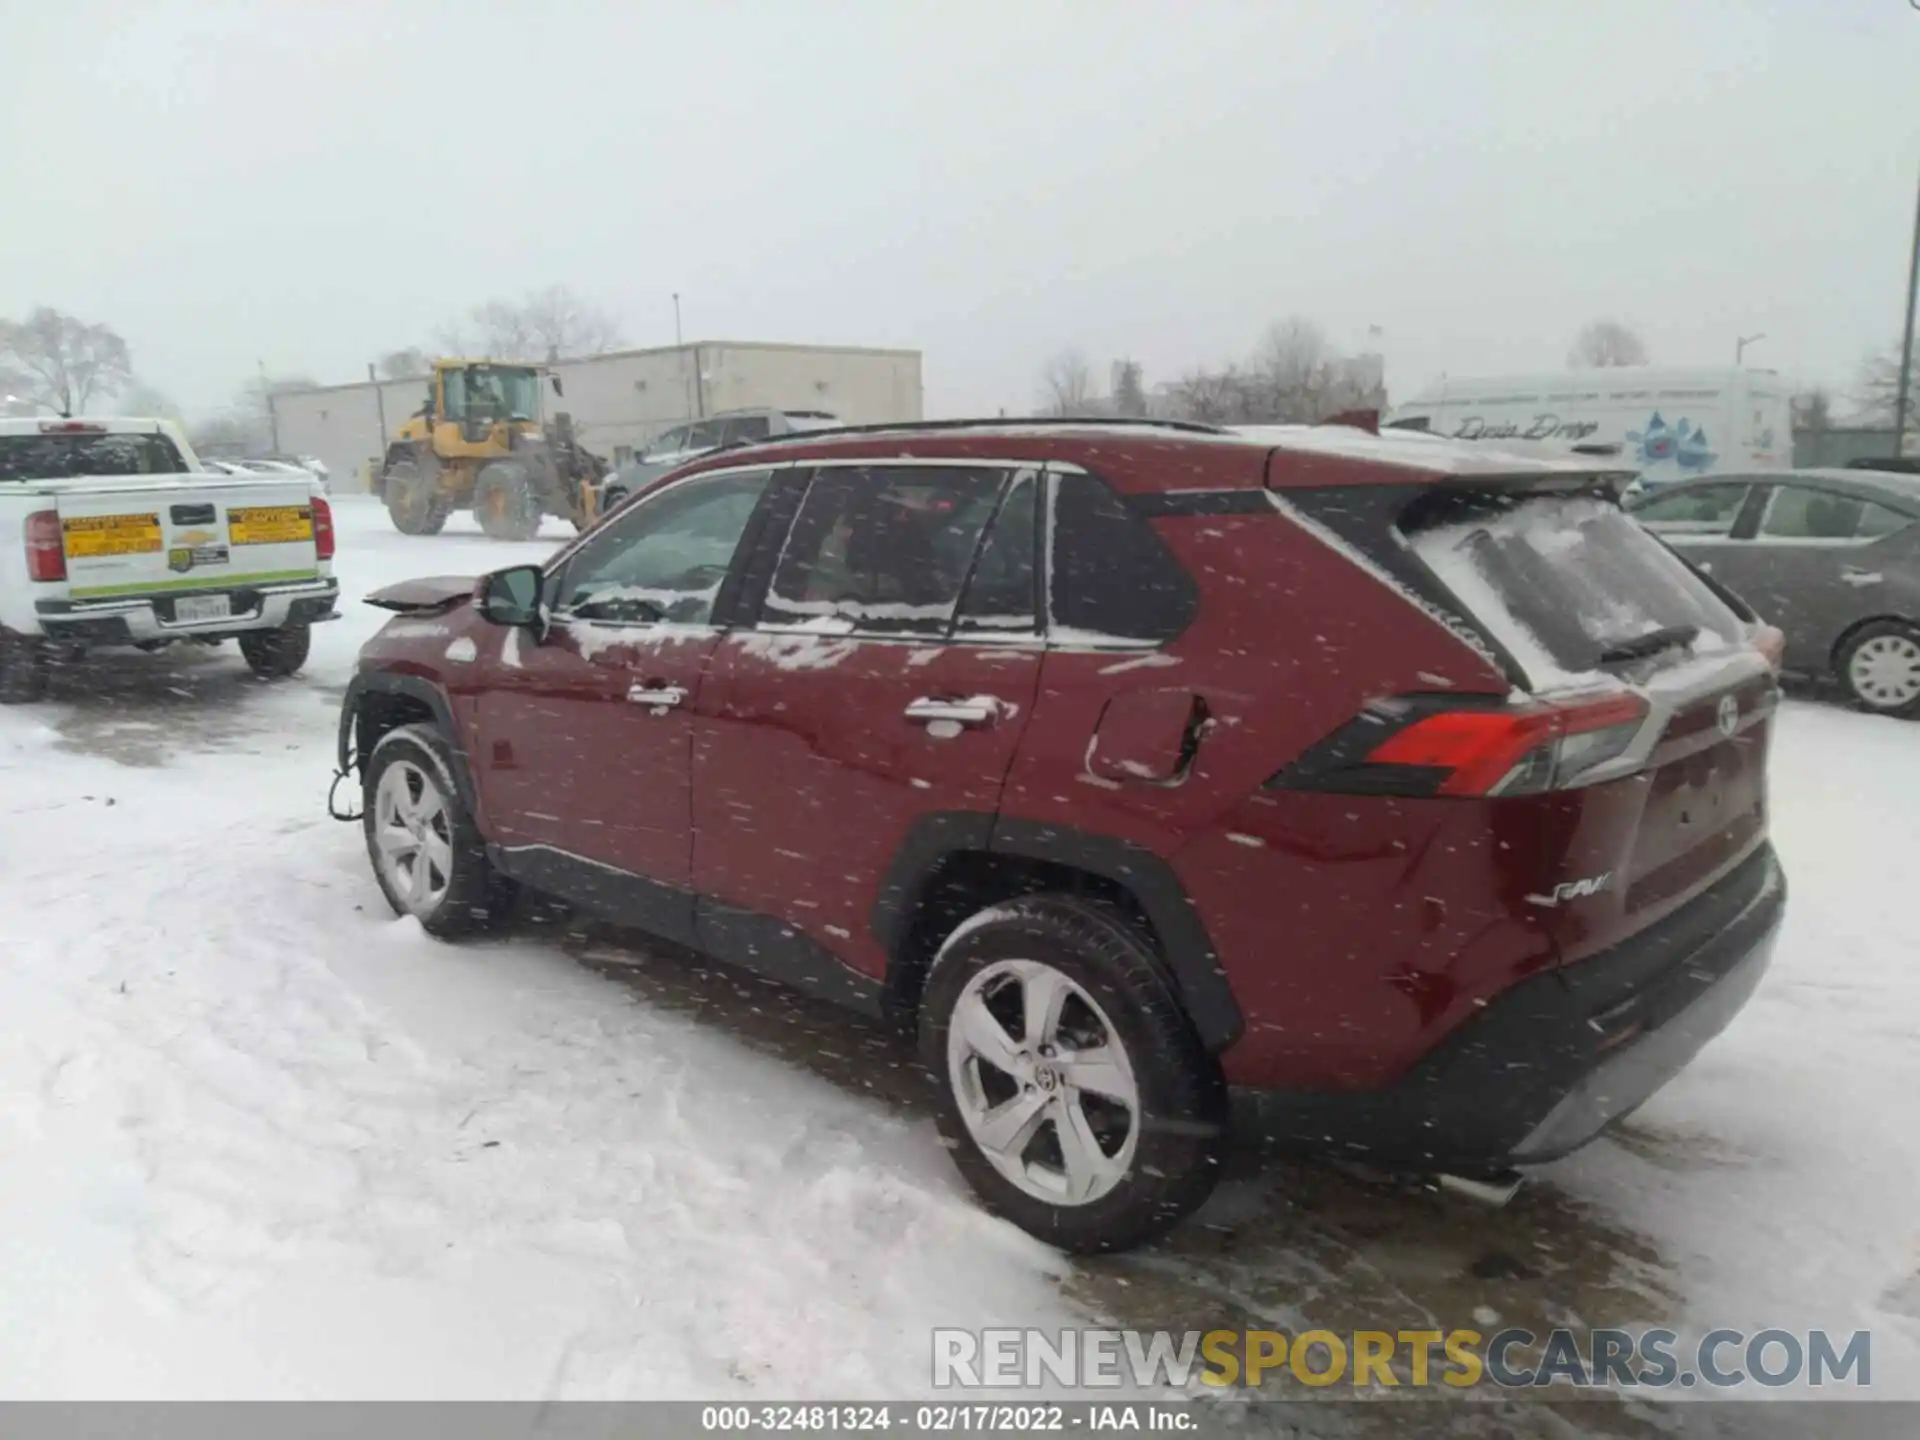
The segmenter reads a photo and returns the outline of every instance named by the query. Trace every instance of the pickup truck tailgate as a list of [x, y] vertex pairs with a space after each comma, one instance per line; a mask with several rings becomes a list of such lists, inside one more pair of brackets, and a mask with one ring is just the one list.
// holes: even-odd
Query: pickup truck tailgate
[[71, 598], [81, 600], [188, 591], [210, 591], [315, 578], [318, 573], [311, 494], [307, 484], [246, 481], [224, 486], [217, 481], [171, 477], [161, 484], [125, 480], [62, 490], [57, 499]]

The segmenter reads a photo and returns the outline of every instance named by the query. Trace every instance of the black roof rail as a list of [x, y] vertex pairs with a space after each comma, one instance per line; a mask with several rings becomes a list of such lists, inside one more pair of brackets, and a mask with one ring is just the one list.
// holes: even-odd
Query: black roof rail
[[722, 450], [811, 441], [815, 439], [908, 432], [942, 432], [975, 429], [994, 429], [1028, 427], [1131, 427], [1172, 430], [1183, 433], [1225, 435], [1233, 433], [1224, 427], [1197, 422], [1136, 417], [1034, 417], [1030, 416], [908, 421], [802, 430], [757, 438], [733, 440], [715, 448]]

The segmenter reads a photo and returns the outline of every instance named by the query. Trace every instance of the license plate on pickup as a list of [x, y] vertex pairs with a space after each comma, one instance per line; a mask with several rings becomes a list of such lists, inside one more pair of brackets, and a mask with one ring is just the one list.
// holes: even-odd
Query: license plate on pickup
[[312, 510], [305, 506], [230, 508], [227, 512], [230, 544], [235, 545], [301, 543], [313, 539]]
[[231, 614], [231, 600], [228, 595], [217, 595], [182, 597], [176, 598], [173, 603], [175, 624], [199, 623], [229, 618]]
[[69, 558], [96, 558], [156, 552], [162, 548], [162, 534], [158, 515], [150, 513], [67, 517], [62, 522], [64, 550]]

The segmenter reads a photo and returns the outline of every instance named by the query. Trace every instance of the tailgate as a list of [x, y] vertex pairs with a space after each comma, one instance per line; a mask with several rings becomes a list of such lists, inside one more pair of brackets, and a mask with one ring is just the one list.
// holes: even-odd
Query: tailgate
[[161, 592], [210, 591], [312, 579], [318, 575], [310, 486], [300, 479], [291, 483], [171, 484], [164, 487], [62, 490], [57, 497], [71, 598], [79, 600], [141, 596]]

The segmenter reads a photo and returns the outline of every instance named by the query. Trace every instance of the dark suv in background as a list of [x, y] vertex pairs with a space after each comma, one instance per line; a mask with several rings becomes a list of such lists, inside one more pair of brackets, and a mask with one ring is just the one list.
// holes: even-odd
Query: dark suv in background
[[361, 775], [368, 853], [391, 906], [444, 936], [498, 924], [526, 886], [855, 1007], [915, 1023], [957, 1165], [991, 1208], [1075, 1251], [1139, 1243], [1194, 1208], [1214, 1184], [1234, 1096], [1280, 1137], [1380, 1165], [1484, 1178], [1567, 1154], [1643, 1101], [1730, 1020], [1759, 982], [1783, 910], [1784, 885], [1767, 836], [1766, 766], [1778, 637], [1620, 512], [1617, 475], [1330, 426], [1233, 435], [1197, 427], [984, 422], [824, 434], [716, 454], [671, 476], [540, 566], [396, 587], [373, 600], [434, 621], [392, 626], [367, 644], [343, 707], [340, 764]]

